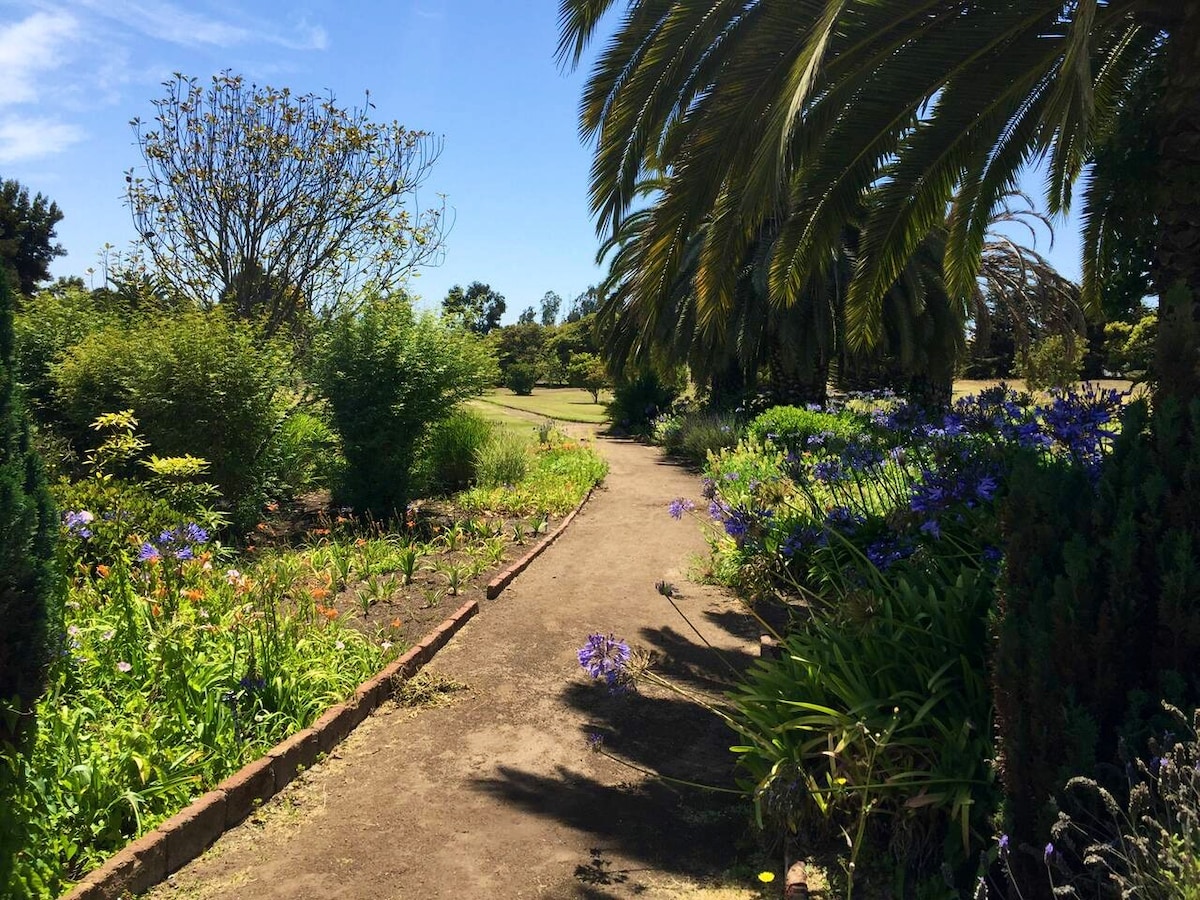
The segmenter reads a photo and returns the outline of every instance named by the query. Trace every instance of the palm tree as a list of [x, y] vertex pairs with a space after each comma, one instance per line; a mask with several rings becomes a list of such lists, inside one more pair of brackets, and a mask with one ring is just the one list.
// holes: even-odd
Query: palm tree
[[[1151, 121], [1157, 137], [1151, 207], [1158, 231], [1153, 280], [1162, 305], [1162, 389], [1186, 402], [1200, 387], [1193, 334], [1200, 304], [1200, 5], [1167, 0], [628, 0], [625, 15], [592, 72], [582, 104], [582, 131], [596, 142], [590, 198], [602, 232], [613, 233], [632, 206], [640, 176], [648, 170], [669, 172], [653, 222], [642, 238], [647, 248], [637, 290], [654, 297], [677, 279], [689, 240], [703, 223], [709, 234], [695, 262], [696, 305], [702, 320], [719, 323], [733, 305], [738, 271], [727, 260], [744, 258], [761, 222], [785, 208], [790, 214], [772, 250], [769, 287], [773, 303], [796, 303], [814, 274], [830, 270], [847, 221], [866, 199], [868, 211], [846, 303], [848, 338], [854, 347], [870, 346], [883, 332], [883, 298], [923, 239], [950, 214], [943, 266], [953, 293], [969, 294], [978, 271], [989, 217], [1028, 163], [1048, 159], [1047, 199], [1051, 213], [1065, 210], [1093, 149], [1130, 110], [1128, 101], [1149, 78], [1161, 80]], [[577, 62], [614, 0], [562, 0], [560, 59]], [[1084, 300], [1095, 308], [1106, 194], [1085, 188]]]
[[[848, 224], [836, 259], [826, 272], [812, 278], [793, 304], [783, 306], [769, 301], [769, 262], [784, 224], [773, 218], [761, 224], [738, 267], [731, 305], [720, 323], [704, 319], [699, 312], [694, 280], [709, 231], [703, 223], [687, 243], [674, 282], [658, 293], [644, 291], [638, 278], [652, 249], [643, 241], [658, 211], [654, 203], [624, 217], [613, 237], [602, 245], [598, 259], [610, 258], [610, 270], [602, 289], [599, 323], [609, 364], [618, 372], [654, 365], [687, 365], [696, 381], [710, 384], [715, 395], [731, 382], [754, 389], [761, 370], [768, 374], [770, 394], [777, 403], [824, 402], [831, 369], [887, 367], [888, 374], [906, 380], [919, 396], [948, 402], [955, 362], [962, 349], [967, 306], [949, 296], [940, 273], [941, 231], [933, 231], [883, 298], [884, 339], [868, 352], [853, 352], [844, 345], [844, 301], [853, 266], [859, 229]], [[667, 179], [661, 177], [644, 181], [639, 188], [649, 198], [662, 191]]]

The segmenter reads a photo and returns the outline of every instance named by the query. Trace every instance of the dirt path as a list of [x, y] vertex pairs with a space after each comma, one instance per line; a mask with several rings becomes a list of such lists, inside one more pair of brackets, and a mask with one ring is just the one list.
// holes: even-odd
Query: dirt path
[[718, 795], [672, 789], [587, 748], [587, 735], [599, 732], [613, 754], [651, 769], [711, 783], [730, 783], [729, 735], [711, 715], [659, 688], [615, 698], [585, 678], [575, 656], [589, 632], [610, 632], [656, 654], [656, 667], [693, 691], [720, 691], [719, 664], [654, 588], [660, 578], [676, 584], [690, 619], [738, 665], [756, 653], [755, 630], [738, 608], [718, 591], [686, 580], [692, 561], [706, 549], [697, 521], [672, 522], [665, 507], [674, 496], [697, 497], [699, 479], [662, 460], [657, 450], [633, 443], [603, 438], [596, 443], [610, 460], [611, 474], [565, 535], [441, 651], [429, 671], [467, 685], [440, 703], [414, 708], [390, 705], [367, 720], [333, 755], [150, 895], [155, 898], [277, 898], [281, 900], [475, 898], [745, 897], [753, 894], [702, 887], [736, 858], [733, 843], [744, 828], [745, 808]]

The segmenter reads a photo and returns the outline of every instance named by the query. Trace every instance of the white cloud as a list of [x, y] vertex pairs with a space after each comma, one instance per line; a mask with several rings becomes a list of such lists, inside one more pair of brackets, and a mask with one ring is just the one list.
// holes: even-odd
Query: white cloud
[[14, 24], [0, 27], [0, 106], [33, 102], [38, 99], [37, 88], [37, 74], [56, 70], [66, 62], [66, 55], [63, 51], [77, 38], [79, 27], [77, 19], [67, 12], [37, 12]]
[[260, 43], [273, 44], [294, 50], [322, 50], [327, 46], [327, 35], [324, 29], [301, 20], [293, 29], [281, 28], [278, 23], [242, 14], [234, 18], [223, 18], [205, 14], [165, 0], [82, 0], [82, 5], [97, 13], [151, 38], [183, 46], [214, 46], [223, 48]]
[[10, 117], [0, 120], [0, 163], [5, 164], [39, 158], [59, 152], [82, 139], [83, 132], [77, 126], [46, 118], [31, 118]]

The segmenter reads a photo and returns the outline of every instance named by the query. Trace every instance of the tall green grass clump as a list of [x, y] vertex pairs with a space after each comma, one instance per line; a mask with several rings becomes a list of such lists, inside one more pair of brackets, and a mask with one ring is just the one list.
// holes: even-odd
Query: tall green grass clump
[[430, 427], [448, 416], [460, 401], [482, 394], [495, 379], [495, 359], [476, 337], [462, 330], [449, 329], [434, 316], [415, 313], [407, 297], [370, 298], [357, 311], [342, 315], [329, 324], [315, 342], [311, 368], [312, 379], [331, 405], [334, 421], [342, 440], [346, 466], [335, 493], [341, 503], [359, 512], [385, 519], [402, 514], [413, 493], [418, 451]]
[[477, 451], [475, 462], [477, 469], [479, 484], [487, 489], [507, 485], [515, 485], [524, 480], [529, 470], [530, 462], [530, 442], [518, 435], [505, 431], [496, 434]]
[[421, 480], [427, 490], [444, 493], [461, 490], [476, 482], [479, 452], [492, 438], [493, 426], [479, 414], [461, 407], [446, 419], [431, 428], [421, 455]]
[[794, 406], [776, 406], [765, 411], [751, 421], [747, 428], [748, 436], [761, 445], [768, 441], [785, 450], [798, 451], [803, 449], [809, 439], [821, 435], [834, 438], [841, 445], [864, 436], [865, 430], [863, 422], [850, 412], [833, 413], [806, 409]]

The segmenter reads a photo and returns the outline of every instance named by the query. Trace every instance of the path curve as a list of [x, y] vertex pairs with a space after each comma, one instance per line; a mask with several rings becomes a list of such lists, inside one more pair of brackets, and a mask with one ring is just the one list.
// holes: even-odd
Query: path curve
[[[469, 686], [449, 703], [416, 709], [388, 705], [370, 718], [327, 760], [149, 895], [153, 898], [272, 900], [425, 900], [429, 898], [591, 898], [700, 896], [700, 885], [731, 860], [731, 843], [744, 824], [745, 808], [706, 795], [673, 789], [587, 748], [587, 734], [600, 733], [615, 754], [651, 769], [710, 782], [730, 782], [729, 735], [715, 718], [667, 691], [653, 687], [617, 698], [584, 679], [575, 655], [589, 632], [611, 633], [654, 652], [655, 666], [691, 690], [713, 694], [722, 688], [717, 662], [654, 587], [663, 578], [680, 588], [680, 604], [705, 637], [737, 665], [746, 664], [757, 650], [754, 626], [720, 590], [688, 582], [688, 570], [707, 550], [698, 520], [671, 521], [666, 504], [677, 495], [698, 499], [699, 479], [663, 459], [658, 450], [627, 441], [599, 438], [596, 446], [610, 461], [610, 475], [563, 536], [444, 648], [428, 669]], [[704, 896], [739, 897], [742, 893], [722, 891]]]

